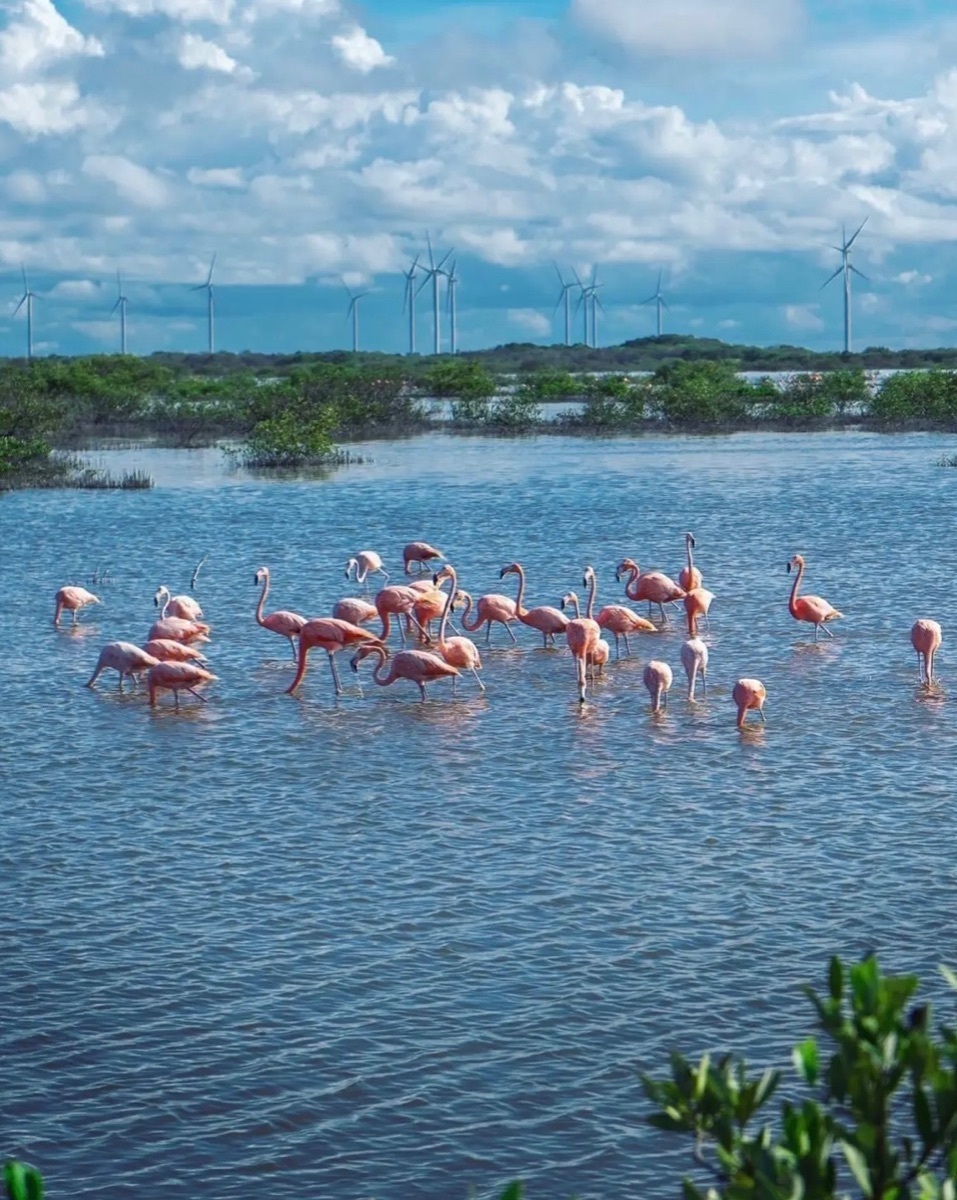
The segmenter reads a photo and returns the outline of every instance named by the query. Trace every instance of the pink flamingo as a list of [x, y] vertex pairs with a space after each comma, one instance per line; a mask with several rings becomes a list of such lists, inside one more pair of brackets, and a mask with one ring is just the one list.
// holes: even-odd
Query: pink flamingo
[[715, 597], [713, 593], [703, 587], [699, 586], [687, 592], [683, 598], [683, 602], [687, 617], [689, 638], [697, 638], [697, 621], [699, 616], [703, 616], [707, 625], [709, 626], [708, 613]]
[[198, 620], [204, 616], [198, 601], [187, 595], [171, 596], [169, 588], [165, 585], [161, 585], [154, 595], [154, 605], [158, 607], [163, 601], [160, 615], [161, 619], [170, 616], [188, 620]]
[[406, 574], [411, 574], [411, 563], [416, 562], [420, 571], [424, 567], [428, 567], [429, 562], [434, 558], [444, 559], [445, 555], [440, 550], [436, 549], [426, 542], [417, 541], [406, 544], [403, 550], [404, 569]]
[[812, 623], [815, 629], [815, 641], [817, 641], [818, 629], [823, 628], [828, 637], [833, 637], [825, 623], [844, 617], [842, 613], [835, 609], [830, 603], [818, 596], [808, 595], [798, 597], [797, 593], [805, 570], [805, 559], [799, 554], [793, 556], [786, 566], [789, 573], [794, 566], [798, 569], [789, 599], [789, 611], [796, 620]]
[[81, 608], [94, 603], [98, 604], [102, 602], [97, 596], [80, 586], [66, 586], [59, 589], [55, 596], [55, 611], [53, 622], [55, 627], [59, 626], [60, 617], [63, 610], [72, 611], [72, 624], [77, 624], [77, 613]]
[[935, 655], [942, 642], [942, 629], [938, 622], [928, 619], [919, 619], [914, 624], [910, 632], [911, 643], [917, 654], [919, 670], [919, 681], [924, 684], [925, 678], [928, 686], [933, 685], [933, 668]]
[[352, 624], [361, 625], [377, 619], [378, 611], [373, 603], [363, 599], [348, 597], [337, 602], [333, 609], [332, 616], [337, 619], [344, 620]]
[[656, 633], [658, 628], [650, 621], [640, 616], [627, 607], [619, 605], [606, 605], [599, 612], [596, 619], [602, 630], [607, 629], [615, 635], [616, 658], [620, 657], [619, 639], [624, 638], [627, 653], [630, 657], [629, 633], [643, 632]]
[[[603, 674], [603, 669], [610, 657], [610, 647], [608, 641], [600, 637], [594, 649], [587, 655], [587, 664], [589, 668], [589, 677], [593, 679], [598, 674]], [[578, 594], [571, 590], [563, 596], [561, 602], [563, 609], [572, 608], [575, 613], [575, 618], [581, 619], [580, 604]]]
[[294, 660], [297, 656], [297, 637], [306, 623], [306, 618], [290, 610], [278, 610], [266, 615], [262, 614], [270, 585], [270, 573], [268, 567], [260, 567], [254, 575], [254, 583], [262, 586], [262, 591], [255, 614], [257, 625], [287, 638], [290, 643]]
[[655, 571], [642, 574], [638, 565], [631, 559], [625, 558], [616, 569], [616, 580], [620, 581], [622, 575], [628, 574], [625, 584], [625, 593], [628, 598], [636, 602], [644, 600], [648, 602], [650, 611], [652, 603], [658, 605], [663, 622], [667, 621], [663, 606], [664, 603], [680, 600], [685, 594], [684, 589], [664, 573]]
[[375, 573], [381, 573], [387, 584], [389, 576], [384, 568], [382, 560], [377, 552], [369, 550], [364, 550], [357, 553], [355, 557], [349, 559], [346, 565], [345, 572], [346, 579], [350, 579], [354, 569], [356, 582], [360, 584], [365, 584], [368, 591], [367, 577]]
[[102, 671], [106, 669], [117, 670], [119, 677], [119, 691], [123, 692], [123, 680], [126, 675], [136, 684], [136, 676], [156, 665], [160, 660], [133, 644], [124, 642], [114, 642], [105, 645], [101, 651], [93, 674], [84, 686], [91, 688]]
[[419, 650], [399, 650], [389, 660], [389, 670], [386, 676], [382, 674], [388, 655], [387, 648], [380, 643], [361, 648], [350, 661], [353, 670], [358, 672], [358, 665], [366, 656], [377, 655], [379, 660], [373, 671], [373, 679], [379, 686], [389, 686], [401, 677], [416, 683], [419, 688], [422, 701], [426, 699], [425, 685], [445, 677], [457, 678], [460, 673], [458, 669], [433, 653]]
[[737, 708], [737, 729], [744, 728], [746, 712], [750, 710], [757, 710], [763, 722], [767, 722], [763, 710], [766, 699], [766, 689], [762, 681], [752, 678], [742, 678], [737, 681], [732, 692], [732, 698]]
[[174, 694], [175, 709], [179, 709], [179, 690], [186, 690], [205, 703], [207, 699], [195, 689], [219, 678], [197, 664], [188, 662], [161, 661], [149, 668], [148, 674], [150, 705], [156, 704], [158, 690], [171, 690]]
[[[457, 574], [451, 565], [446, 565], [434, 578], [436, 583], [448, 579], [450, 586], [440, 624], [435, 650], [445, 661], [460, 670], [468, 670], [472, 672], [481, 690], [485, 692], [485, 686], [477, 673], [482, 667], [480, 654], [474, 642], [469, 638], [462, 636], [456, 636], [446, 639], [445, 634], [451, 612], [457, 599], [463, 595], [457, 588]], [[453, 676], [452, 689], [455, 693], [456, 680]]]
[[686, 591], [690, 591], [701, 586], [703, 579], [701, 571], [693, 565], [692, 551], [696, 545], [695, 540], [692, 533], [688, 532], [685, 536], [687, 565], [681, 569], [678, 579], [679, 586]]
[[[446, 607], [448, 598], [445, 592], [434, 585], [428, 590], [423, 589], [420, 593], [420, 597], [413, 607], [413, 614], [427, 641], [431, 639], [431, 624], [433, 620], [441, 619]], [[411, 628], [406, 630], [411, 633]]]
[[673, 674], [669, 665], [661, 661], [652, 660], [645, 667], [643, 673], [643, 682], [651, 697], [652, 703], [652, 712], [658, 714], [667, 704], [667, 694], [673, 684]]
[[195, 642], [206, 643], [210, 641], [207, 635], [210, 628], [207, 624], [174, 617], [166, 617], [159, 620], [152, 625], [149, 631], [147, 640], [166, 639], [189, 644]]
[[365, 644], [382, 645], [381, 641], [370, 631], [335, 618], [316, 618], [306, 622], [299, 634], [298, 670], [295, 679], [286, 691], [290, 694], [294, 693], [301, 683], [306, 672], [308, 653], [317, 647], [327, 651], [336, 697], [343, 691], [334, 658], [335, 654], [345, 649]]
[[[414, 610], [422, 595], [422, 590], [411, 586], [389, 585], [377, 593], [374, 599], [375, 606], [382, 621], [381, 641], [387, 641], [390, 631], [390, 621], [392, 616], [405, 615], [416, 625], [424, 639], [428, 640], [428, 636], [415, 617]], [[405, 636], [401, 624], [397, 622], [402, 643], [405, 644]]]
[[461, 619], [462, 628], [469, 633], [478, 631], [484, 623], [487, 627], [486, 644], [490, 644], [492, 622], [502, 623], [514, 644], [517, 639], [508, 624], [517, 619], [515, 600], [500, 594], [490, 593], [480, 596], [475, 606], [475, 616], [470, 624], [469, 619], [473, 603], [472, 597], [467, 591], [461, 590], [460, 594], [463, 598], [465, 606]]
[[[585, 703], [589, 665], [594, 665], [595, 656], [601, 654], [598, 649], [601, 631], [599, 626], [592, 616], [597, 586], [597, 580], [593, 567], [587, 566], [583, 576], [583, 585], [589, 587], [589, 596], [585, 617], [581, 617], [577, 595], [572, 592], [562, 598], [562, 608], [573, 605], [576, 613], [575, 618], [569, 620], [565, 631], [567, 644], [574, 658], [578, 688], [579, 704]], [[608, 647], [606, 642], [604, 648], [606, 660]]]
[[550, 606], [541, 606], [531, 609], [523, 609], [522, 604], [525, 588], [525, 574], [522, 565], [516, 562], [503, 566], [500, 572], [500, 579], [511, 573], [519, 575], [519, 586], [515, 604], [516, 615], [522, 623], [539, 631], [543, 637], [543, 646], [548, 647], [550, 637], [554, 645], [555, 636], [565, 633], [569, 620], [560, 610]]
[[700, 638], [693, 636], [683, 643], [680, 653], [681, 661], [686, 673], [688, 681], [688, 702], [695, 703], [696, 678], [700, 672], [704, 694], [707, 698], [706, 676], [709, 657], [708, 648]]
[[206, 657], [198, 650], [184, 643], [168, 639], [154, 639], [145, 643], [142, 649], [148, 654], [160, 661], [194, 661], [205, 665], [207, 661]]

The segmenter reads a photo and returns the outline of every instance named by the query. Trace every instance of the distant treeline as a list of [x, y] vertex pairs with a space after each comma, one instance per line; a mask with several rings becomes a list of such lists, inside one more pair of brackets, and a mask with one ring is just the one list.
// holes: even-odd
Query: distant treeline
[[53, 451], [99, 444], [110, 438], [155, 439], [184, 448], [228, 439], [241, 462], [262, 467], [293, 466], [336, 461], [338, 443], [360, 438], [402, 435], [438, 426], [458, 431], [521, 433], [536, 431], [599, 432], [665, 430], [724, 432], [749, 428], [819, 428], [852, 422], [878, 428], [957, 429], [957, 374], [938, 367], [889, 375], [876, 386], [862, 368], [845, 366], [825, 371], [793, 371], [780, 378], [741, 378], [741, 360], [670, 357], [651, 373], [570, 371], [556, 365], [495, 373], [479, 357], [425, 359], [418, 374], [408, 370], [409, 362], [317, 361], [272, 365], [268, 373], [244, 369], [196, 372], [187, 358], [114, 356], [68, 359], [47, 358], [0, 366], [0, 487], [55, 481], [63, 463]]

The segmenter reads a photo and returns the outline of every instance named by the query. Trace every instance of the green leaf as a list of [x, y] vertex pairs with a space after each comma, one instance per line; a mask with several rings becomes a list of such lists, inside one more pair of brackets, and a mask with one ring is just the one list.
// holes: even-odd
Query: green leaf
[[843, 968], [840, 959], [836, 956], [831, 958], [829, 968], [828, 983], [830, 996], [835, 1001], [839, 1001], [841, 997], [843, 988]]
[[683, 1200], [705, 1200], [705, 1195], [687, 1178], [683, 1180], [682, 1194]]
[[924, 1091], [919, 1087], [914, 1090], [914, 1113], [916, 1126], [921, 1138], [926, 1146], [932, 1145], [934, 1135], [934, 1124], [929, 1101]]
[[522, 1200], [524, 1193], [523, 1182], [516, 1180], [510, 1183], [501, 1194], [498, 1200]]
[[816, 1041], [812, 1038], [808, 1038], [793, 1049], [792, 1056], [795, 1067], [798, 1073], [811, 1087], [816, 1083], [819, 1073], [819, 1061]]
[[43, 1200], [43, 1188], [42, 1177], [36, 1169], [16, 1160], [10, 1160], [4, 1164], [3, 1174], [8, 1200]]
[[940, 973], [947, 983], [952, 989], [957, 990], [957, 973], [945, 965], [941, 964], [939, 968]]
[[864, 1196], [869, 1198], [872, 1194], [872, 1186], [865, 1157], [855, 1146], [845, 1141], [841, 1141], [840, 1145], [849, 1166]]
[[700, 1100], [704, 1094], [708, 1082], [710, 1063], [710, 1055], [706, 1052], [702, 1057], [698, 1070], [694, 1091], [694, 1100]]

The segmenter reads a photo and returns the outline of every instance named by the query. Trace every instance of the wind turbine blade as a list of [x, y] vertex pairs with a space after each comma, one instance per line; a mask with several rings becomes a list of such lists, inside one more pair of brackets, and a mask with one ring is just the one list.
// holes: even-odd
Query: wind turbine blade
[[669, 311], [670, 311], [670, 307], [663, 297], [658, 296], [657, 299], [659, 299], [663, 307]]
[[850, 249], [856, 239], [868, 221], [869, 217], [865, 217], [865, 218], [849, 240], [845, 242], [845, 248]]
[[639, 303], [643, 305], [649, 304], [655, 302], [659, 297], [658, 292], [650, 296], [645, 300]]
[[592, 272], [591, 287], [594, 288], [597, 283], [597, 276], [598, 266], [596, 263], [593, 267]]
[[211, 259], [206, 285], [207, 286], [211, 285], [214, 267], [216, 262], [217, 252], [214, 252]]
[[348, 286], [345, 281], [344, 278], [340, 277], [340, 280], [344, 289], [346, 290], [347, 294], [352, 300], [353, 294]]
[[565, 281], [559, 268], [557, 262], [553, 261], [553, 266], [554, 266], [559, 279], [561, 285], [563, 289], [567, 286]]
[[855, 274], [866, 281], [870, 281], [868, 276], [862, 272], [852, 264], [848, 263], [848, 269]]
[[116, 312], [117, 308], [119, 308], [121, 303], [121, 298], [118, 298], [111, 310], [111, 315]]
[[580, 278], [576, 269], [572, 267], [572, 272], [574, 276], [577, 286], [583, 290], [585, 286], [582, 282]]
[[821, 286], [821, 291], [832, 281], [839, 276], [843, 272], [844, 268], [843, 264], [835, 270]]
[[27, 298], [26, 292], [23, 297], [22, 297], [14, 310], [12, 315], [16, 315], [20, 310]]
[[659, 273], [656, 288], [656, 294], [660, 293], [661, 286], [663, 273], [662, 269], [659, 269]]
[[430, 267], [433, 271], [435, 267], [432, 245], [429, 231], [427, 229], [427, 243]]
[[24, 297], [26, 296], [29, 290], [25, 270], [25, 266], [22, 265], [21, 269], [23, 278], [24, 288]]
[[558, 297], [553, 314], [553, 316], [557, 314], [563, 303], [566, 294], [566, 290], [563, 284], [563, 287]]
[[418, 295], [427, 285], [432, 277], [436, 272], [434, 268], [427, 271], [422, 281], [416, 290], [415, 295]]
[[444, 264], [449, 258], [453, 252], [455, 248], [452, 248], [445, 254], [439, 262], [435, 270], [440, 271]]
[[598, 307], [604, 312], [606, 311], [596, 291], [594, 294], [595, 301]]

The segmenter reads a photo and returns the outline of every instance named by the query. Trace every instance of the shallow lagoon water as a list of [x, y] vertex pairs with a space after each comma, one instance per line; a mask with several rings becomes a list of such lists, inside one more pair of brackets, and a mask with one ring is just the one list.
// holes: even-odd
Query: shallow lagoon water
[[[827, 955], [877, 949], [886, 965], [931, 978], [937, 962], [957, 963], [954, 768], [957, 758], [957, 688], [949, 625], [957, 472], [934, 465], [951, 441], [935, 435], [821, 434], [595, 440], [551, 436], [513, 441], [435, 436], [358, 448], [374, 460], [319, 480], [275, 482], [226, 471], [218, 452], [133, 451], [95, 456], [112, 470], [145, 467], [158, 481], [151, 493], [32, 492], [0, 497], [4, 552], [2, 812], [4, 1148], [42, 1166], [54, 1195], [159, 1196], [185, 1186], [227, 1200], [265, 1183], [272, 1195], [397, 1198], [486, 1195], [520, 1174], [535, 1197], [676, 1197], [686, 1151], [646, 1126], [638, 1070], [664, 1071], [669, 1050], [741, 1049], [757, 1062], [787, 1064], [790, 1046], [811, 1027], [800, 984], [823, 981]], [[499, 566], [518, 558], [528, 570], [528, 603], [556, 603], [589, 562], [599, 571], [599, 603], [622, 598], [612, 570], [624, 555], [676, 575], [691, 528], [706, 586], [714, 591], [708, 700], [692, 709], [683, 700], [678, 612], [663, 634], [633, 639], [637, 658], [613, 663], [579, 714], [570, 659], [523, 628], [515, 649], [501, 630], [484, 656], [485, 696], [463, 679], [456, 700], [440, 685], [424, 705], [410, 684], [381, 690], [367, 677], [337, 702], [319, 653], [294, 700], [286, 643], [253, 624], [255, 568], [269, 564], [275, 586], [268, 605], [319, 615], [347, 593], [342, 565], [358, 548], [377, 548], [397, 575], [404, 541], [426, 537], [445, 551], [472, 592], [500, 591]], [[213, 625], [209, 703], [149, 709], [142, 694], [119, 696], [110, 674], [95, 693], [82, 688], [103, 641], [146, 639], [158, 584], [185, 591], [195, 562], [209, 552], [196, 593]], [[807, 591], [823, 595], [847, 615], [820, 643], [788, 617], [786, 561], [796, 551], [808, 558]], [[944, 623], [939, 689], [921, 692], [907, 632], [918, 615]], [[729, 690], [740, 675], [757, 675], [768, 685], [767, 726], [737, 734]], [[76, 631], [51, 628], [54, 590], [109, 572]], [[677, 676], [667, 715], [653, 719], [639, 674], [649, 656], [669, 660]]]

